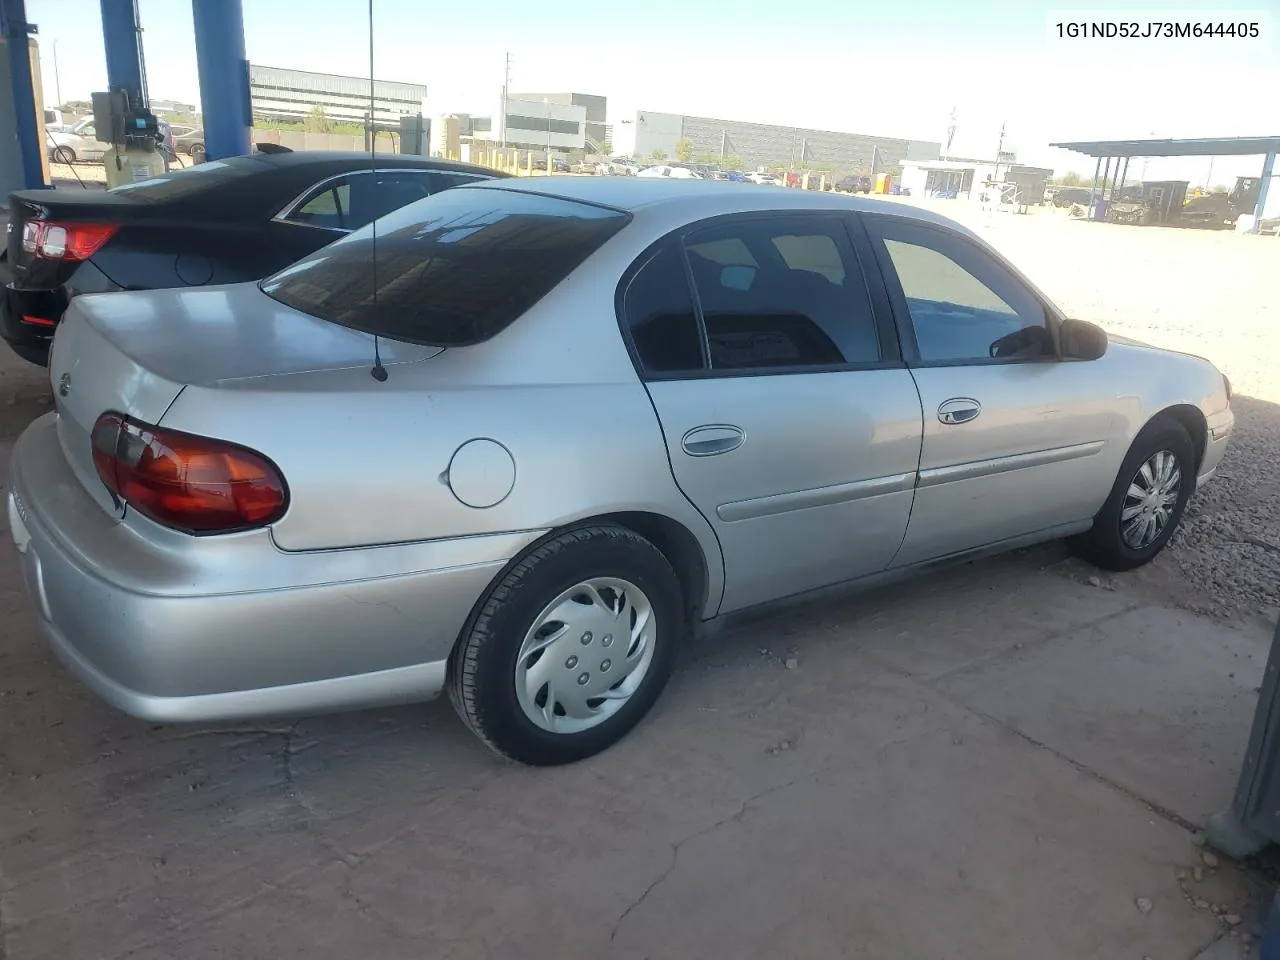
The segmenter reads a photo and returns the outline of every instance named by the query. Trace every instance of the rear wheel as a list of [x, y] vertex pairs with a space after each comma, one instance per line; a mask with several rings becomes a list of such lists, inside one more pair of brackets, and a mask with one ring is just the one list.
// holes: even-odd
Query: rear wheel
[[451, 656], [449, 691], [456, 712], [487, 745], [504, 756], [527, 764], [550, 765], [574, 762], [604, 750], [625, 735], [653, 706], [671, 674], [682, 630], [682, 598], [679, 582], [668, 560], [652, 543], [627, 528], [605, 525], [571, 529], [543, 543], [514, 565], [485, 596]]
[[53, 152], [53, 158], [54, 162], [67, 165], [75, 163], [77, 158], [75, 152], [72, 148], [65, 146], [57, 146]]
[[197, 164], [201, 163], [205, 160], [206, 152], [204, 145], [199, 143], [193, 143], [189, 148], [189, 155], [193, 163]]
[[1148, 563], [1161, 551], [1176, 531], [1194, 488], [1196, 464], [1194, 445], [1186, 429], [1174, 420], [1162, 418], [1152, 422], [1136, 438], [1121, 468], [1110, 496], [1097, 515], [1092, 530], [1071, 540], [1071, 545], [1081, 557], [1105, 569], [1125, 572]]

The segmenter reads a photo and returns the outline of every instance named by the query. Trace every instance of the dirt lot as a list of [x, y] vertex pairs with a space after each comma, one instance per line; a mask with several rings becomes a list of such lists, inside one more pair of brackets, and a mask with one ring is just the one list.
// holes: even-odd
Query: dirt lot
[[[1141, 574], [1102, 578], [1050, 546], [941, 573], [883, 593], [792, 613], [692, 649], [653, 717], [615, 750], [574, 768], [539, 772], [497, 762], [464, 732], [444, 704], [215, 730], [150, 726], [113, 713], [68, 679], [35, 635], [13, 551], [0, 544], [0, 959], [7, 960], [282, 958], [799, 957], [1093, 958], [1187, 960], [1211, 945], [1219, 958], [1243, 956], [1261, 894], [1252, 876], [1196, 848], [1193, 828], [1229, 801], [1265, 661], [1280, 569], [1276, 568], [1280, 378], [1265, 367], [1280, 346], [1271, 265], [1278, 240], [1073, 223], [1047, 214], [966, 216], [1074, 314], [1152, 342], [1210, 356], [1237, 383], [1241, 428], [1221, 479], [1199, 496], [1185, 532], [1163, 560]], [[0, 359], [0, 472], [17, 430], [48, 406], [43, 377], [5, 353]]]

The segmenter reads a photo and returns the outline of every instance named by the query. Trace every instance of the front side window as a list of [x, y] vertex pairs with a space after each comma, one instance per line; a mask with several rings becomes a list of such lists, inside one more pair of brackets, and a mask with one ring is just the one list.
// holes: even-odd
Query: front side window
[[376, 269], [373, 225], [367, 226], [321, 249], [262, 282], [264, 292], [291, 307], [322, 319], [393, 339], [445, 347], [458, 347], [481, 342], [497, 334], [538, 302], [631, 219], [626, 212], [570, 200], [490, 187], [449, 189], [389, 214], [376, 222]]
[[785, 217], [744, 220], [699, 231], [686, 237], [686, 250], [708, 340], [711, 370], [745, 370], [765, 368], [807, 368], [873, 363], [882, 359], [877, 329], [863, 274], [855, 258], [843, 223], [835, 218]]
[[933, 363], [1040, 359], [1054, 354], [1043, 306], [1028, 289], [967, 239], [946, 231], [903, 222], [884, 220], [873, 224], [893, 273], [899, 282], [922, 361]]

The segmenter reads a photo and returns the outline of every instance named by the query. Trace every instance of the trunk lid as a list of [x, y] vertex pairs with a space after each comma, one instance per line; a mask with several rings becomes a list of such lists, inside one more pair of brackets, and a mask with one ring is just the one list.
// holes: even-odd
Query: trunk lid
[[[98, 417], [111, 410], [157, 426], [185, 386], [215, 387], [240, 381], [374, 365], [374, 337], [302, 314], [264, 295], [254, 283], [228, 286], [79, 296], [72, 301], [55, 336], [49, 366], [63, 452], [84, 486], [105, 510], [118, 516], [123, 514], [97, 475], [92, 459], [91, 434]], [[381, 353], [384, 366], [421, 361], [440, 353], [442, 348], [383, 342]]]

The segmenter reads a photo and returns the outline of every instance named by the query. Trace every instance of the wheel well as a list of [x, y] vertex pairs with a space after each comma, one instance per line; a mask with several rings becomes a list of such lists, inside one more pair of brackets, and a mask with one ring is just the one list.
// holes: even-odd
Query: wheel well
[[448, 656], [448, 668], [451, 676], [456, 667], [456, 658], [462, 640], [471, 628], [494, 587], [512, 566], [546, 542], [567, 531], [580, 527], [611, 523], [628, 529], [650, 541], [668, 559], [677, 575], [685, 605], [686, 622], [690, 629], [698, 625], [708, 594], [708, 576], [705, 556], [695, 536], [682, 524], [668, 517], [646, 512], [621, 512], [589, 517], [552, 529], [511, 558], [493, 578], [480, 595], [454, 641]]
[[1196, 465], [1198, 470], [1205, 454], [1208, 431], [1206, 420], [1201, 410], [1193, 405], [1181, 404], [1164, 409], [1153, 419], [1166, 418], [1174, 420], [1186, 429], [1192, 440], [1196, 453]]
[[644, 512], [622, 512], [595, 518], [591, 522], [599, 521], [612, 522], [629, 529], [649, 540], [665, 555], [677, 574], [685, 601], [687, 619], [692, 625], [700, 618], [708, 590], [708, 583], [706, 559], [696, 537], [682, 524], [665, 516]]

